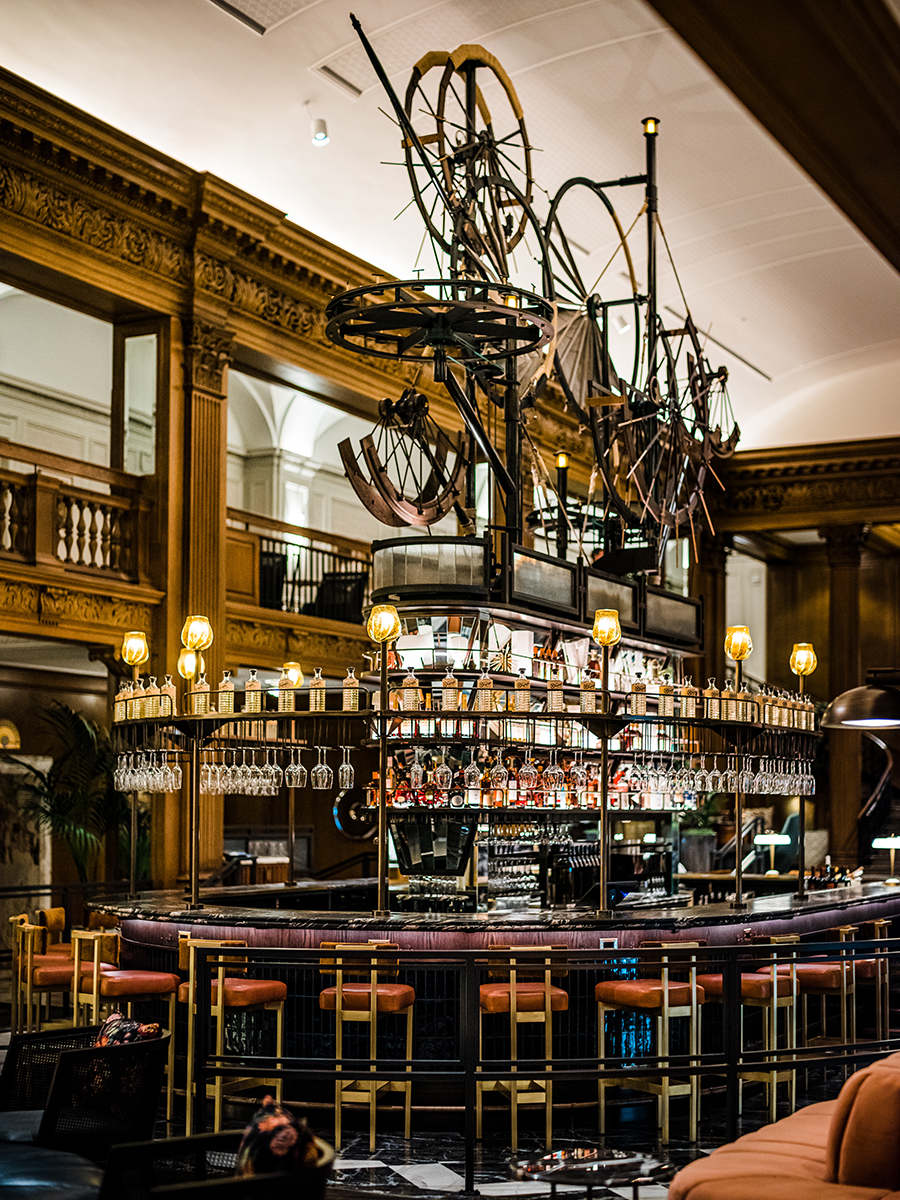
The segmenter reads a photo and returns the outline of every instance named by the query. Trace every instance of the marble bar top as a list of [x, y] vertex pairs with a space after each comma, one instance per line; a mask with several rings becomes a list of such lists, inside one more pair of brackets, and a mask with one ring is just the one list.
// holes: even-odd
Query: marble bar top
[[[377, 932], [408, 948], [477, 948], [490, 945], [499, 934], [510, 934], [510, 939], [551, 940], [565, 933], [572, 948], [597, 946], [598, 936], [617, 936], [621, 947], [651, 939], [655, 934], [707, 941], [709, 945], [733, 944], [745, 940], [747, 933], [795, 933], [813, 935], [839, 925], [884, 918], [900, 920], [900, 889], [872, 883], [813, 893], [801, 904], [790, 895], [771, 895], [750, 900], [747, 907], [738, 911], [725, 904], [620, 911], [601, 918], [591, 910], [555, 909], [459, 914], [395, 913], [384, 919], [369, 912], [311, 911], [293, 907], [273, 908], [246, 907], [239, 902], [242, 889], [219, 889], [211, 896], [201, 890], [202, 909], [189, 910], [180, 891], [149, 892], [137, 900], [109, 899], [93, 901], [89, 907], [118, 916], [126, 935], [145, 943], [170, 944], [179, 931], [194, 930], [197, 936], [241, 937], [254, 945], [312, 947], [333, 933], [338, 939], [350, 932], [372, 938]], [[278, 889], [296, 894], [298, 889], [274, 883], [265, 889], [270, 894]], [[358, 887], [370, 881], [350, 880], [341, 882]], [[231, 903], [221, 902], [226, 891]]]

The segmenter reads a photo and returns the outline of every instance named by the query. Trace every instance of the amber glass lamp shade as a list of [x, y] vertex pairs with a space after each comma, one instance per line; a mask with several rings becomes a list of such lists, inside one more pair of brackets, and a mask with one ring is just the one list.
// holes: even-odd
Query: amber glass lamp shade
[[145, 633], [137, 630], [124, 634], [121, 651], [122, 657], [126, 664], [133, 667], [138, 666], [148, 661], [149, 657], [149, 649]]
[[749, 657], [753, 649], [749, 628], [745, 626], [732, 626], [727, 628], [724, 646], [726, 655], [734, 661], [742, 661]]
[[384, 643], [394, 641], [399, 637], [401, 630], [401, 624], [398, 612], [393, 605], [377, 605], [372, 608], [367, 621], [366, 629], [370, 639], [378, 643]]
[[293, 687], [301, 687], [304, 681], [304, 677], [301, 666], [297, 661], [285, 662], [282, 666], [282, 671], [286, 673], [289, 680]]
[[597, 609], [595, 613], [592, 635], [593, 639], [602, 646], [611, 646], [619, 642], [621, 638], [621, 631], [618, 611]]
[[187, 618], [184, 624], [181, 635], [182, 644], [186, 649], [199, 652], [208, 648], [213, 642], [213, 631], [209, 620], [204, 616], [194, 615]]
[[793, 673], [799, 676], [807, 676], [812, 674], [817, 666], [817, 659], [812, 643], [798, 643], [793, 645], [790, 661], [790, 666]]
[[205, 672], [206, 666], [202, 654], [197, 651], [185, 648], [179, 654], [177, 665], [178, 674], [185, 679], [193, 679], [195, 675]]

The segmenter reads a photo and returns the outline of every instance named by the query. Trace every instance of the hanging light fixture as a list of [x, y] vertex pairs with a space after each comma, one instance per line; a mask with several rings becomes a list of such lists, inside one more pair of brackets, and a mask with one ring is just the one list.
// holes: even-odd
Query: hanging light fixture
[[209, 648], [213, 641], [213, 630], [207, 617], [198, 615], [187, 617], [182, 630], [181, 637], [182, 644], [186, 649], [198, 652]]
[[366, 627], [367, 633], [371, 640], [380, 643], [395, 641], [399, 637], [401, 630], [400, 618], [396, 608], [392, 605], [386, 604], [384, 605], [375, 605], [369, 615]]
[[200, 674], [205, 673], [206, 667], [205, 660], [200, 652], [185, 648], [180, 651], [177, 663], [177, 672], [183, 678], [189, 680]]
[[790, 666], [793, 673], [800, 677], [801, 687], [803, 678], [810, 675], [817, 669], [817, 657], [811, 643], [795, 643], [790, 658]]
[[592, 632], [593, 639], [604, 647], [609, 647], [619, 642], [621, 638], [621, 630], [618, 610], [607, 610], [597, 609], [595, 615]]
[[285, 662], [282, 666], [282, 671], [286, 673], [289, 680], [293, 687], [302, 687], [304, 680], [304, 675], [300, 663], [295, 661]]
[[149, 648], [145, 632], [140, 631], [133, 631], [124, 633], [121, 650], [122, 658], [126, 664], [136, 668], [149, 660]]
[[731, 626], [727, 628], [724, 647], [726, 653], [734, 662], [741, 662], [749, 657], [752, 652], [753, 646], [748, 626]]

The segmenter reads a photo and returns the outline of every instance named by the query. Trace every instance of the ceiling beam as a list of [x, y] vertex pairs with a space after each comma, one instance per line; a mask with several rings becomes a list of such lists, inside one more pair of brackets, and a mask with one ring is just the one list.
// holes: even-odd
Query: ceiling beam
[[900, 160], [900, 26], [885, 0], [647, 0], [850, 219], [896, 269], [900, 269], [900, 207], [897, 203], [897, 165]]

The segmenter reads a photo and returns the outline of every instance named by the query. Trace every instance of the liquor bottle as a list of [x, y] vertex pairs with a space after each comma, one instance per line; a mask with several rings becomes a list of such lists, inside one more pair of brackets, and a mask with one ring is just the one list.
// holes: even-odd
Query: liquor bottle
[[419, 705], [419, 696], [418, 681], [411, 667], [403, 681], [402, 690], [402, 709], [409, 712], [418, 711]]
[[631, 715], [640, 716], [646, 715], [646, 702], [647, 690], [646, 683], [641, 679], [641, 675], [639, 672], [636, 679], [631, 687], [630, 698], [630, 709]]
[[730, 683], [721, 693], [720, 705], [721, 719], [725, 721], [733, 721], [736, 719], [735, 706], [735, 700], [736, 694]]
[[717, 720], [721, 719], [721, 694], [715, 683], [715, 679], [709, 678], [707, 688], [703, 690], [705, 717], [710, 720]]
[[476, 683], [476, 693], [475, 710], [481, 712], [490, 712], [493, 704], [493, 683], [485, 668]]
[[359, 707], [359, 693], [360, 689], [359, 680], [355, 677], [354, 667], [349, 667], [347, 676], [343, 682], [342, 707], [343, 711], [358, 711]]
[[122, 680], [119, 684], [114, 701], [114, 715], [113, 720], [117, 723], [125, 720], [127, 715], [126, 696], [126, 681]]
[[556, 664], [551, 667], [552, 673], [547, 685], [547, 712], [561, 712], [565, 711], [564, 698], [563, 683], [559, 676]]
[[209, 713], [210, 701], [210, 689], [209, 684], [206, 679], [205, 673], [201, 673], [200, 677], [192, 689], [191, 693], [192, 697], [192, 709], [194, 715], [203, 715]]
[[160, 696], [160, 715], [164, 717], [174, 717], [177, 715], [176, 710], [176, 689], [172, 676], [166, 673]]
[[580, 711], [583, 713], [596, 713], [596, 685], [595, 681], [591, 675], [585, 672], [579, 686], [580, 696]]
[[220, 713], [234, 714], [234, 684], [231, 678], [231, 670], [223, 670], [223, 677], [218, 686], [218, 708]]
[[525, 673], [525, 667], [519, 669], [519, 674], [514, 683], [514, 710], [518, 712], [526, 712], [530, 711], [531, 705], [531, 684]]
[[698, 716], [697, 711], [699, 694], [699, 689], [693, 686], [691, 678], [689, 676], [680, 691], [680, 708], [681, 716], [687, 719], [694, 719]]
[[660, 684], [659, 691], [658, 714], [661, 717], [674, 717], [674, 701], [675, 689], [674, 685], [667, 681]]
[[245, 688], [245, 700], [244, 711], [254, 713], [262, 711], [262, 688], [257, 676], [257, 668], [251, 668], [249, 678]]
[[159, 703], [160, 691], [158, 686], [156, 677], [151, 676], [144, 697], [144, 714], [146, 718], [157, 718], [159, 715]]
[[441, 709], [444, 711], [457, 711], [459, 707], [459, 681], [454, 675], [451, 666], [442, 681], [441, 690]]
[[133, 708], [134, 719], [139, 720], [143, 720], [145, 716], [145, 699], [146, 687], [144, 683], [143, 678], [139, 678], [135, 685]]
[[736, 693], [735, 702], [735, 716], [738, 721], [747, 722], [752, 721], [754, 717], [755, 705], [752, 694], [748, 692], [744, 687]]
[[281, 677], [278, 684], [278, 712], [291, 712], [295, 710], [295, 689], [287, 669], [283, 667]]
[[309, 707], [310, 711], [325, 711], [326, 683], [321, 674], [322, 669], [317, 667], [313, 679], [310, 683], [309, 692]]

